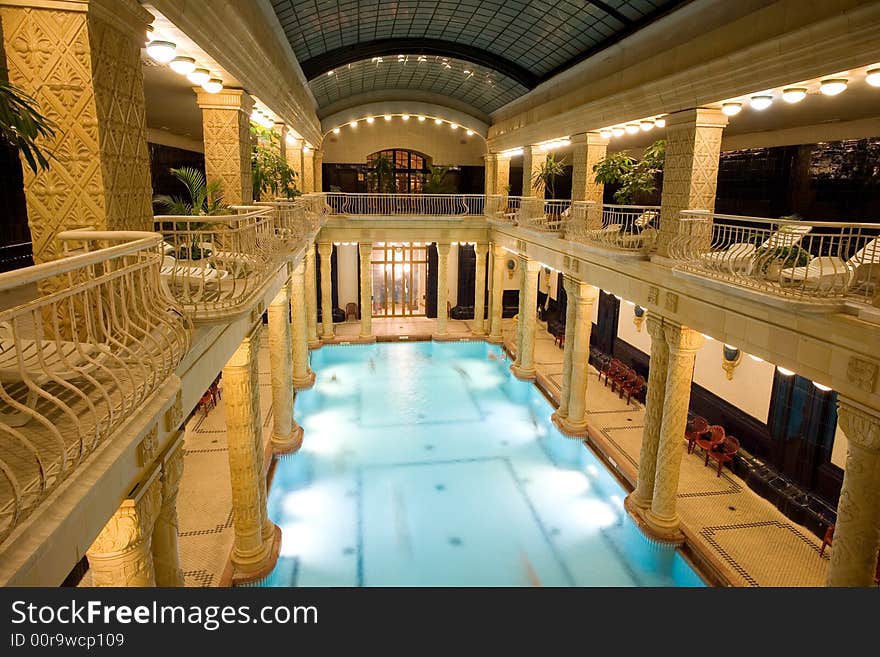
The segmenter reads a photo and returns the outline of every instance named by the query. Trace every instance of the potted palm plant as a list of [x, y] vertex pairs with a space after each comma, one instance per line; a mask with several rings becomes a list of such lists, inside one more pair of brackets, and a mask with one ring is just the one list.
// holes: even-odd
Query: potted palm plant
[[564, 169], [565, 163], [564, 158], [557, 159], [554, 153], [550, 153], [538, 169], [532, 176], [531, 181], [534, 188], [539, 191], [543, 190], [546, 198], [548, 191], [550, 199], [555, 198], [555, 181], [557, 177], [564, 175]]
[[642, 158], [638, 160], [631, 156], [629, 151], [621, 151], [609, 154], [594, 166], [595, 182], [599, 184], [618, 184], [618, 188], [614, 193], [614, 200], [618, 203], [624, 205], [634, 204], [642, 197], [655, 191], [658, 174], [662, 173], [665, 159], [666, 140], [657, 140], [645, 149]]
[[[190, 167], [170, 168], [170, 173], [184, 185], [189, 198], [176, 196], [158, 195], [154, 197], [154, 203], [163, 208], [166, 214], [171, 215], [192, 217], [231, 214], [223, 199], [221, 180], [206, 181], [204, 174], [198, 170]], [[189, 231], [192, 236], [192, 243], [180, 246], [176, 257], [197, 260], [210, 255], [210, 249], [200, 246], [195, 242], [197, 231], [206, 227], [204, 223], [176, 222], [172, 225], [174, 231]]]

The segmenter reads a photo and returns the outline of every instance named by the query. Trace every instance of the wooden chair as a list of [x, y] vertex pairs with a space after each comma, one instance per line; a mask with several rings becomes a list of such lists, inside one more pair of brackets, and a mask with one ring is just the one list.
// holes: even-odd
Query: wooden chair
[[709, 429], [709, 426], [707, 420], [701, 416], [695, 416], [685, 429], [685, 436], [688, 442], [687, 454], [693, 453], [697, 439], [707, 433]]
[[203, 414], [206, 418], [211, 409], [215, 407], [214, 399], [210, 391], [206, 391], [202, 396], [198, 404], [199, 409]]
[[353, 303], [354, 302], [349, 302], [346, 306], [345, 315], [346, 313], [346, 321], [349, 321], [349, 317], [350, 318], [355, 321], [357, 320], [357, 304]]
[[716, 476], [720, 477], [721, 470], [724, 463], [730, 463], [733, 459], [739, 450], [740, 446], [739, 440], [732, 436], [726, 436], [723, 441], [712, 447], [707, 453], [707, 464], [710, 457], [718, 463]]
[[708, 433], [704, 434], [696, 439], [696, 446], [701, 448], [704, 452], [705, 456], [704, 466], [708, 464], [708, 453], [714, 445], [720, 444], [724, 440], [725, 434], [724, 428], [719, 425], [712, 425], [708, 427]]
[[618, 366], [611, 376], [611, 388], [612, 392], [618, 391], [634, 372], [622, 362], [618, 361]]
[[621, 388], [621, 397], [625, 392], [627, 404], [629, 405], [631, 397], [640, 394], [644, 388], [646, 383], [644, 377], [634, 373], [635, 377], [628, 380]]

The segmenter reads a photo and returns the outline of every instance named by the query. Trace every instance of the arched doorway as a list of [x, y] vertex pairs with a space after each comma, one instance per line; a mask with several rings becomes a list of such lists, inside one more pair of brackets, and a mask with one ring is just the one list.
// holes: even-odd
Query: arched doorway
[[426, 174], [430, 172], [431, 158], [423, 153], [406, 149], [387, 149], [367, 155], [367, 186], [368, 192], [389, 193], [420, 193], [423, 187]]

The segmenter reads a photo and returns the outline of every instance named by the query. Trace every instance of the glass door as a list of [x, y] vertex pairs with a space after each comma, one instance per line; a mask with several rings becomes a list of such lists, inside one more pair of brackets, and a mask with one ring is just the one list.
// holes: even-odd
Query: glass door
[[372, 251], [373, 291], [372, 317], [405, 317], [425, 315], [425, 303], [427, 264], [427, 248], [424, 243], [392, 242], [374, 244]]

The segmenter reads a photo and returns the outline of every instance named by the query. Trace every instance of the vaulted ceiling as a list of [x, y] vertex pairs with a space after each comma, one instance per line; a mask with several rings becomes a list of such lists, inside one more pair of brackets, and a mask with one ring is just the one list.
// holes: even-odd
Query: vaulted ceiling
[[320, 107], [368, 91], [412, 89], [454, 97], [487, 114], [533, 89], [536, 85], [650, 23], [686, 0], [440, 0], [272, 0], [276, 15], [308, 79]]

